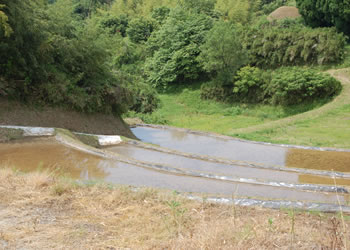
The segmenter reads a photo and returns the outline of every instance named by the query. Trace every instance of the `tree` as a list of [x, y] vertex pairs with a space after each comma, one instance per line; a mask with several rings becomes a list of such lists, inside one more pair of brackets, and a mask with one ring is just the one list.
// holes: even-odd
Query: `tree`
[[235, 27], [232, 23], [222, 21], [218, 21], [214, 26], [208, 33], [206, 42], [201, 48], [201, 54], [200, 59], [204, 67], [204, 69], [215, 74], [217, 82], [223, 85], [231, 84], [234, 76], [237, 70], [248, 62], [248, 58], [247, 53], [243, 48]]
[[348, 35], [350, 35], [350, 0], [327, 0], [329, 1], [321, 0], [296, 0], [297, 6], [306, 23], [312, 27], [328, 27], [335, 26], [339, 32], [343, 32]]
[[10, 35], [13, 31], [9, 24], [8, 23], [8, 17], [1, 9], [4, 9], [6, 6], [4, 4], [0, 4], [0, 32], [1, 31], [3, 32], [5, 37], [9, 37]]
[[129, 23], [129, 26], [126, 32], [132, 42], [138, 43], [145, 42], [147, 41], [153, 31], [154, 27], [154, 25], [152, 21], [148, 19], [144, 18], [134, 18], [136, 19], [132, 19]]
[[203, 70], [197, 59], [200, 53], [200, 47], [205, 41], [206, 33], [212, 28], [212, 19], [205, 15], [187, 11], [182, 8], [177, 7], [171, 11], [169, 16], [159, 30], [153, 32], [147, 43], [148, 50], [151, 55], [146, 61], [145, 68], [148, 82], [155, 87], [165, 87], [170, 83], [185, 80], [190, 80], [197, 79], [200, 74]]
[[[9, 24], [13, 29], [12, 36], [6, 37], [0, 32], [0, 91], [23, 102], [33, 102], [48, 105], [63, 106], [80, 111], [89, 112], [122, 113], [130, 103], [129, 93], [122, 87], [118, 78], [113, 74], [111, 66], [113, 39], [120, 36], [113, 36], [103, 30], [100, 24], [93, 19], [89, 19], [77, 21], [77, 16], [73, 15], [74, 5], [71, 0], [58, 0], [54, 3], [46, 5], [42, 0], [23, 1], [19, 0], [0, 0], [0, 4], [6, 3], [8, 12]], [[3, 81], [9, 83], [4, 86]]]
[[216, 2], [215, 9], [222, 14], [223, 17], [228, 20], [232, 21], [236, 23], [241, 23], [243, 24], [248, 22], [251, 20], [253, 13], [260, 5], [260, 0], [217, 0]]

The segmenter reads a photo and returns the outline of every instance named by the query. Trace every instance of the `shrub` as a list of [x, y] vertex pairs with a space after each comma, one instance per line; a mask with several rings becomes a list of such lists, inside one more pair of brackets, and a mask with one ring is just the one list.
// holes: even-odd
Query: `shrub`
[[232, 91], [232, 87], [230, 86], [224, 86], [220, 84], [218, 84], [214, 82], [208, 82], [210, 83], [206, 83], [201, 86], [201, 91], [200, 93], [201, 99], [211, 99], [222, 102], [230, 102], [232, 99], [233, 94]]
[[125, 117], [132, 118], [138, 118], [142, 120], [142, 122], [146, 123], [147, 124], [160, 124], [164, 125], [168, 124], [169, 121], [162, 115], [157, 113], [138, 113], [134, 111], [128, 111], [125, 115]]
[[159, 106], [160, 100], [157, 95], [157, 92], [152, 87], [145, 83], [141, 82], [132, 85], [133, 100], [133, 104], [130, 108], [130, 110], [132, 110], [138, 113], [150, 113], [152, 112]]
[[126, 36], [126, 32], [128, 25], [129, 21], [127, 16], [125, 15], [120, 15], [119, 17], [107, 15], [107, 16], [102, 19], [100, 23], [101, 27], [108, 30], [110, 34], [117, 34], [117, 33], [124, 37]]
[[340, 92], [341, 88], [341, 83], [328, 74], [318, 72], [314, 70], [297, 67], [287, 67], [281, 68], [272, 73], [269, 71], [264, 71], [254, 67], [248, 66], [240, 69], [234, 78], [235, 82], [230, 86], [224, 86], [213, 83], [203, 84], [201, 88], [201, 99], [213, 99], [218, 101], [246, 103], [269, 103], [275, 105], [287, 106], [304, 103], [310, 103], [319, 100], [331, 98]]
[[268, 85], [266, 91], [266, 95], [269, 96], [269, 102], [273, 104], [290, 105], [298, 104], [306, 102], [311, 102], [318, 99], [329, 98], [340, 92], [341, 88], [341, 83], [327, 73], [320, 73], [314, 70], [295, 67], [288, 67], [286, 68], [282, 68], [273, 73], [271, 82]]
[[163, 24], [169, 15], [171, 9], [165, 6], [161, 6], [163, 7], [154, 8], [156, 9], [152, 10], [152, 15], [151, 15], [154, 20], [156, 20], [156, 21], [159, 25]]
[[134, 18], [136, 19], [132, 19], [129, 23], [129, 26], [126, 32], [128, 36], [132, 42], [137, 43], [146, 42], [150, 36], [154, 29], [154, 24], [150, 20], [143, 18]]
[[233, 89], [234, 97], [237, 101], [253, 103], [258, 103], [264, 101], [264, 88], [270, 79], [270, 74], [256, 67], [246, 66], [239, 70], [234, 78], [234, 82]]

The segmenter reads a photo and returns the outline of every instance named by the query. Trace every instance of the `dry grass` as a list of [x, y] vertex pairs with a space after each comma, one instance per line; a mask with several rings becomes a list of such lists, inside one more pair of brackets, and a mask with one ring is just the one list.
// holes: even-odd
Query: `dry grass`
[[271, 13], [268, 17], [269, 20], [278, 20], [288, 18], [296, 18], [301, 17], [301, 16], [298, 9], [296, 7], [290, 6], [282, 6]]
[[0, 248], [17, 249], [17, 248], [34, 249], [120, 249], [128, 248], [139, 249], [302, 249], [343, 249], [346, 232], [349, 232], [350, 223], [346, 215], [341, 218], [333, 214], [325, 214], [240, 207], [212, 204], [205, 202], [197, 202], [184, 199], [180, 196], [169, 192], [146, 189], [134, 191], [126, 187], [118, 187], [101, 184], [82, 186], [58, 178], [49, 173], [20, 174], [6, 168], [0, 170]]

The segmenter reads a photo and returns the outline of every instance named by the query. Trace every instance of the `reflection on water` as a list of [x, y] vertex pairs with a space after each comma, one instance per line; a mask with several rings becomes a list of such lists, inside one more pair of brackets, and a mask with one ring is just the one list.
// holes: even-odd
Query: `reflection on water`
[[160, 152], [148, 149], [137, 147], [130, 145], [119, 145], [106, 148], [108, 150], [141, 161], [151, 162], [163, 165], [166, 165], [178, 168], [204, 173], [209, 173], [217, 175], [232, 176], [247, 178], [263, 179], [273, 181], [280, 181], [298, 183], [298, 174], [296, 173], [283, 172], [265, 169], [252, 168], [243, 166], [236, 166], [223, 164], [190, 158], [178, 155]]
[[0, 165], [7, 165], [18, 169], [27, 172], [41, 168], [57, 170], [73, 178], [91, 179], [89, 178], [103, 179], [108, 175], [104, 169], [112, 164], [111, 162], [102, 158], [69, 148], [61, 144], [57, 143], [54, 139], [49, 138], [47, 139], [40, 139], [28, 141], [22, 141], [19, 143], [12, 143], [0, 144]]
[[178, 141], [184, 141], [188, 135], [187, 133], [183, 133], [183, 132], [175, 130], [171, 130], [170, 132], [171, 134], [171, 138]]
[[[201, 154], [235, 160], [247, 161], [262, 164], [285, 166], [289, 167], [314, 169], [332, 171], [350, 172], [350, 152], [337, 152], [310, 150], [289, 148], [279, 146], [258, 144], [244, 141], [239, 141], [234, 139], [230, 140], [226, 140], [203, 135], [199, 135], [188, 133], [173, 129], [162, 129], [143, 127], [137, 127], [132, 129], [133, 133], [144, 142], [146, 142], [160, 145], [160, 146], [183, 152], [195, 154]], [[173, 136], [174, 132], [178, 136]], [[184, 136], [179, 136], [180, 133]]]
[[286, 160], [286, 165], [289, 167], [293, 167], [313, 169], [332, 171], [332, 170], [342, 172], [350, 172], [350, 152], [342, 152], [320, 151], [309, 150], [297, 149], [289, 149]]
[[[244, 178], [263, 179], [261, 180], [308, 184], [319, 184], [334, 185], [334, 180], [331, 178], [287, 172], [265, 169], [253, 168], [245, 166], [239, 166], [229, 165], [205, 161], [172, 154], [165, 153], [133, 146], [131, 145], [120, 145], [108, 147], [105, 149], [125, 156], [142, 161], [152, 162], [158, 164], [168, 165], [179, 168], [205, 173], [209, 173], [217, 175], [232, 176], [238, 176]], [[346, 179], [336, 178], [336, 185], [350, 186], [350, 179]]]
[[[137, 127], [132, 129], [132, 130], [136, 137], [145, 142], [159, 145], [163, 147], [183, 152], [195, 154], [212, 156], [235, 160], [239, 160], [265, 164], [285, 166], [285, 155], [287, 151], [286, 148], [250, 143], [243, 142], [236, 140], [228, 140], [201, 135], [198, 135], [184, 132], [173, 129], [159, 129], [143, 127]], [[176, 132], [176, 136], [172, 135]]]
[[[333, 203], [337, 203], [337, 195], [330, 193], [319, 193], [268, 186], [239, 183], [211, 180], [203, 178], [184, 176], [172, 175], [165, 172], [159, 172], [146, 169], [112, 160], [108, 160], [69, 148], [56, 142], [52, 137], [48, 139], [39, 139], [27, 141], [27, 142], [0, 144], [0, 166], [3, 164], [16, 167], [24, 171], [30, 171], [35, 170], [40, 166], [43, 168], [59, 168], [65, 173], [70, 174], [71, 177], [82, 179], [102, 179], [108, 182], [119, 184], [124, 184], [136, 186], [144, 186], [176, 190], [185, 192], [204, 193], [218, 195], [225, 195], [229, 196], [234, 195], [242, 197], [261, 197], [269, 199], [279, 199]], [[345, 203], [349, 196], [341, 194], [339, 197], [341, 203]]]

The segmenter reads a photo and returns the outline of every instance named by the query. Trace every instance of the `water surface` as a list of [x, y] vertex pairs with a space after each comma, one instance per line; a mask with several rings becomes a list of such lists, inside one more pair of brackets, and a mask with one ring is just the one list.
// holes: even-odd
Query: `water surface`
[[[52, 138], [46, 139], [38, 139], [17, 143], [10, 143], [0, 144], [0, 166], [6, 165], [17, 168], [23, 171], [32, 171], [37, 169], [38, 167], [43, 169], [48, 168], [54, 169], [58, 168], [66, 174], [76, 179], [89, 180], [97, 179], [116, 184], [125, 184], [135, 186], [161, 188], [186, 192], [211, 194], [220, 196], [249, 197], [268, 199], [295, 200], [300, 201], [310, 201], [326, 203], [337, 203], [337, 196], [332, 193], [320, 193], [268, 186], [229, 182], [212, 180], [204, 178], [169, 174], [165, 172], [154, 171], [129, 164], [122, 163], [115, 160], [106, 159], [73, 149], [57, 142]], [[345, 202], [349, 199], [347, 195], [339, 195], [341, 202]]]
[[350, 152], [332, 152], [313, 150], [289, 148], [276, 145], [267, 145], [232, 139], [225, 139], [192, 133], [188, 133], [174, 129], [165, 129], [145, 127], [137, 127], [132, 129], [133, 133], [141, 140], [148, 143], [156, 144], [163, 147], [187, 153], [205, 155], [233, 160], [237, 160], [260, 164], [275, 165], [298, 168], [316, 169], [320, 170], [350, 172]]

